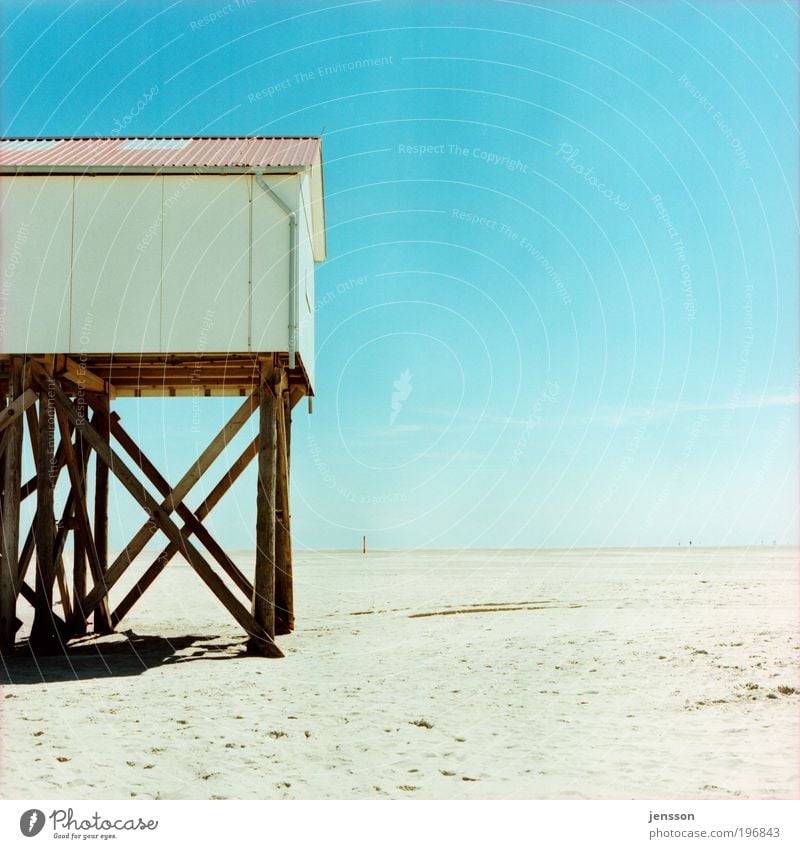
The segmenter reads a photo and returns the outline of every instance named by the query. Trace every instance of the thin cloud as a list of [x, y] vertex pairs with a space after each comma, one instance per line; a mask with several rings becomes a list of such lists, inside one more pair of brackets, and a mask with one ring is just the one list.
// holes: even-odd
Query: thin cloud
[[731, 399], [727, 401], [658, 403], [647, 406], [636, 403], [620, 408], [600, 407], [588, 417], [582, 417], [579, 421], [584, 424], [592, 424], [615, 428], [641, 424], [648, 421], [692, 413], [732, 412], [747, 409], [770, 409], [795, 407], [800, 405], [800, 394], [796, 392], [783, 392], [759, 396], [751, 396]]

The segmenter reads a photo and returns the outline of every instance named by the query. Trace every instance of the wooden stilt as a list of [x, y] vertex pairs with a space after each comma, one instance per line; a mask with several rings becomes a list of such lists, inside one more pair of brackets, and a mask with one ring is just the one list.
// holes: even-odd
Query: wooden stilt
[[[87, 628], [87, 622], [81, 608], [82, 601], [87, 591], [87, 541], [85, 532], [81, 523], [77, 523], [74, 530], [73, 543], [73, 560], [72, 581], [73, 595], [72, 599], [73, 613], [70, 623], [72, 633], [76, 635], [86, 634]], [[85, 504], [87, 490], [86, 483], [89, 452], [80, 434], [76, 435], [75, 452], [78, 463], [80, 485]], [[76, 408], [81, 416], [85, 418], [87, 414], [87, 405], [82, 391], [76, 399]]]
[[[277, 444], [276, 421], [276, 371], [271, 363], [262, 364], [259, 383], [259, 438], [256, 518], [256, 545], [254, 591], [252, 606], [254, 619], [272, 638], [275, 634], [275, 509]], [[248, 643], [248, 652], [259, 655], [264, 648], [260, 642], [251, 639]]]
[[[0, 654], [7, 654], [13, 651], [17, 626], [16, 611], [19, 538], [21, 460], [23, 429], [23, 422], [19, 418], [5, 431], [6, 443], [2, 466], [3, 472], [2, 523], [0, 530], [2, 541], [0, 549]], [[11, 368], [10, 391], [14, 398], [22, 396], [22, 363], [20, 359], [14, 358]]]
[[54, 446], [54, 420], [51, 394], [55, 386], [53, 379], [49, 378], [39, 388], [39, 427], [37, 485], [37, 506], [35, 523], [36, 553], [37, 564], [35, 613], [30, 638], [30, 645], [38, 652], [53, 652], [62, 645], [55, 625], [53, 610], [53, 589], [55, 577], [54, 488], [55, 481]]
[[283, 391], [284, 381], [280, 384], [282, 389], [277, 406], [277, 426], [276, 535], [275, 620], [276, 634], [289, 634], [294, 628], [293, 586], [289, 499], [289, 465], [288, 461], [289, 443], [285, 401], [289, 394]]
[[[95, 587], [104, 587], [104, 577], [108, 569], [108, 514], [109, 470], [107, 466], [98, 460], [96, 463], [95, 476], [94, 511], [94, 547], [97, 553], [99, 574], [95, 579]], [[97, 396], [96, 407], [97, 416], [96, 427], [101, 438], [108, 442], [110, 435], [109, 396], [101, 394]], [[113, 629], [110, 619], [108, 599], [108, 589], [100, 597], [98, 605], [95, 609], [94, 628], [97, 633], [110, 633]]]

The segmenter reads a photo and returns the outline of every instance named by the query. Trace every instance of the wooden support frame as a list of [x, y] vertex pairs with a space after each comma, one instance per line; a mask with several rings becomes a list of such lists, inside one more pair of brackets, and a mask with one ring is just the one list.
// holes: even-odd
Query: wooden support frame
[[[180, 529], [169, 517], [169, 513], [179, 502], [177, 486], [161, 505], [142, 485], [121, 458], [93, 426], [81, 418], [75, 407], [58, 384], [54, 383], [51, 388], [53, 403], [64, 412], [75, 429], [92, 448], [98, 458], [115, 476], [145, 511], [153, 522], [183, 553], [190, 565], [249, 635], [248, 647], [263, 657], [283, 657], [282, 651], [274, 644], [273, 636], [236, 598], [227, 586], [214, 571], [191, 541], [188, 534]], [[210, 452], [211, 446], [203, 454]]]
[[[146, 380], [157, 378], [158, 360], [148, 361], [146, 375], [130, 357], [118, 368], [96, 357], [93, 370], [65, 355], [18, 357], [0, 355], [0, 389], [7, 399], [0, 412], [0, 653], [13, 650], [17, 628], [16, 599], [21, 596], [34, 606], [34, 622], [29, 641], [35, 652], [63, 651], [69, 637], [86, 633], [88, 618], [95, 614], [95, 631], [110, 633], [177, 553], [183, 557], [248, 634], [248, 653], [270, 657], [283, 656], [274, 641], [275, 633], [289, 633], [294, 627], [289, 496], [291, 412], [307, 383], [301, 368], [288, 372], [286, 354], [258, 354], [236, 359], [233, 373], [243, 404], [176, 485], [172, 486], [110, 412], [109, 399], [116, 396], [111, 374], [124, 381], [124, 394], [139, 394]], [[256, 569], [251, 583], [202, 522], [254, 458], [258, 457], [256, 508]], [[148, 520], [112, 564], [108, 557], [108, 492], [112, 474], [146, 512]], [[187, 495], [257, 408], [259, 433], [244, 449], [200, 505], [192, 511], [185, 502]], [[152, 536], [161, 530], [169, 540], [166, 547], [112, 613], [108, 594]], [[224, 383], [221, 394], [231, 394], [227, 382], [231, 374], [222, 358], [202, 373], [214, 395], [214, 381]], [[34, 518], [20, 550], [20, 501], [36, 493]], [[28, 429], [36, 475], [22, 484], [22, 444]], [[168, 360], [170, 384], [180, 385], [189, 362]], [[65, 502], [59, 486], [59, 522], [54, 514], [56, 483], [63, 468], [70, 479]], [[75, 551], [69, 571], [64, 564], [64, 545], [72, 531]], [[36, 563], [35, 579], [25, 580], [32, 562]], [[124, 460], [112, 447], [112, 438], [126, 454]], [[56, 592], [64, 613], [52, 606]], [[88, 407], [94, 411], [90, 422], [85, 419]], [[195, 374], [188, 375], [194, 389]]]

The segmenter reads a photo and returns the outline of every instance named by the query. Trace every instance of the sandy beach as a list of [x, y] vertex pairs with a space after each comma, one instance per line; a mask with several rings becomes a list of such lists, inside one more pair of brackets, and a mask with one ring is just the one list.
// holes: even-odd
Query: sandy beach
[[[296, 633], [278, 640], [287, 657], [275, 662], [243, 656], [244, 635], [186, 564], [171, 565], [114, 635], [77, 645], [69, 660], [25, 656], [3, 659], [1, 796], [5, 799], [530, 798], [797, 798], [800, 781], [795, 753], [800, 743], [800, 700], [797, 550], [788, 548], [654, 550], [544, 550], [297, 553], [295, 567]], [[253, 552], [236, 552], [233, 559], [252, 574]], [[131, 580], [116, 587], [111, 600], [121, 598]]]

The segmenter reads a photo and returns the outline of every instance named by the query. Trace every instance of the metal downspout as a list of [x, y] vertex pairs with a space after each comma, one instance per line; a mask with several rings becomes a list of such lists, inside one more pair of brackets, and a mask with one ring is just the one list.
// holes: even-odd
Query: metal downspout
[[294, 370], [296, 363], [296, 359], [298, 328], [297, 320], [298, 312], [297, 259], [297, 212], [291, 209], [270, 187], [264, 180], [262, 171], [255, 171], [254, 175], [257, 183], [273, 200], [280, 209], [287, 215], [289, 223], [289, 234], [290, 250], [289, 263], [290, 267], [289, 294], [289, 322], [288, 326], [289, 336], [288, 342], [289, 368]]

